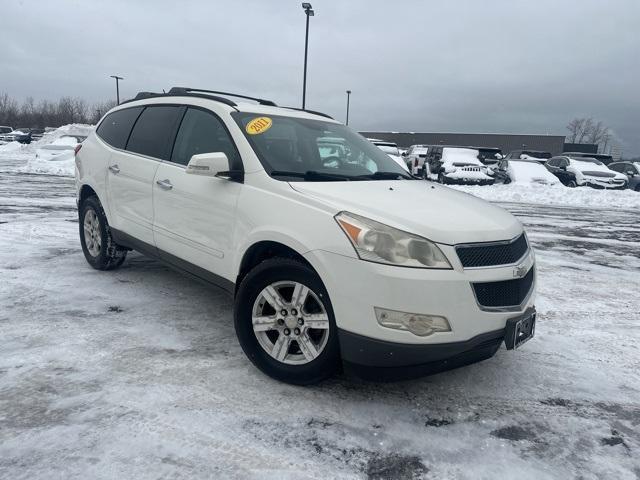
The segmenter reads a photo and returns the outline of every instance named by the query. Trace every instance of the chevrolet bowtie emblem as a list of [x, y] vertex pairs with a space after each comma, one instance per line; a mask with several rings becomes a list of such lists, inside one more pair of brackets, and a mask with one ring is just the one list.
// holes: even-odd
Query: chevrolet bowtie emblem
[[526, 265], [522, 265], [515, 267], [513, 270], [513, 277], [516, 278], [521, 278], [525, 276], [527, 272], [527, 268]]

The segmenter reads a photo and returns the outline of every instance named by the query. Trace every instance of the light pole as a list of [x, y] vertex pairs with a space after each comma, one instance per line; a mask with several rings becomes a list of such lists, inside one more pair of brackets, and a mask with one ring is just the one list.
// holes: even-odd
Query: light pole
[[350, 98], [351, 90], [346, 90], [347, 96], [346, 116], [346, 120], [345, 124], [348, 125], [349, 123], [349, 110]]
[[110, 76], [110, 77], [115, 79], [116, 83], [117, 101], [117, 105], [121, 104], [120, 103], [119, 94], [119, 80], [123, 80], [125, 78], [115, 75]]
[[314, 16], [314, 11], [310, 3], [302, 3], [302, 8], [304, 9], [306, 16], [306, 23], [305, 44], [304, 67], [303, 86], [302, 109], [305, 110], [306, 98], [306, 86], [307, 68], [308, 46], [309, 22], [310, 16]]

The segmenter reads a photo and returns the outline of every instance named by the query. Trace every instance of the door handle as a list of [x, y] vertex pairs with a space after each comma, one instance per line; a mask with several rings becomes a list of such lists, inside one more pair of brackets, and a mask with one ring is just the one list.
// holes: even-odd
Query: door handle
[[156, 181], [157, 185], [158, 185], [163, 189], [167, 190], [171, 190], [173, 187], [173, 186], [169, 180], [167, 179], [163, 180], [160, 180]]
[[120, 171], [120, 169], [117, 164], [116, 164], [108, 167], [111, 172], [115, 174], [118, 174]]

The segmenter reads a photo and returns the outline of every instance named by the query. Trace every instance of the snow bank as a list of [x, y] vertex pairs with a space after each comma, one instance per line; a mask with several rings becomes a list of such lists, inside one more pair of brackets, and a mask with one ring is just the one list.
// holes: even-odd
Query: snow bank
[[453, 188], [492, 202], [502, 202], [579, 207], [588, 207], [608, 209], [629, 209], [636, 210], [640, 209], [640, 193], [629, 190], [599, 190], [588, 187], [569, 188], [562, 185], [550, 186], [546, 185], [501, 184], [490, 186], [448, 186]]
[[10, 153], [19, 152], [27, 145], [24, 145], [16, 141], [13, 141], [0, 146], [0, 153]]
[[19, 160], [23, 160], [27, 163], [18, 169], [19, 172], [29, 173], [68, 176], [74, 176], [75, 172], [75, 163], [73, 157], [62, 160], [47, 160], [35, 158], [36, 150], [46, 145], [57, 144], [69, 144], [71, 140], [61, 138], [68, 135], [86, 137], [93, 131], [94, 127], [90, 125], [78, 124], [66, 125], [44, 134], [42, 138], [27, 145], [16, 142], [12, 142], [4, 145], [0, 145], [0, 162], [4, 159]]

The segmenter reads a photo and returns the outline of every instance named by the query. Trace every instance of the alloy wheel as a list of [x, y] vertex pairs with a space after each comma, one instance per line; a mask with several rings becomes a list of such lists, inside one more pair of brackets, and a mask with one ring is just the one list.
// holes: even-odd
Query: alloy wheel
[[292, 281], [278, 281], [269, 285], [262, 290], [255, 300], [252, 311], [252, 324], [254, 333], [261, 347], [273, 358], [283, 363], [291, 365], [299, 365], [306, 364], [316, 359], [326, 347], [329, 336], [330, 323], [328, 314], [324, 305], [318, 296], [308, 287], [298, 282]]
[[93, 209], [89, 208], [85, 214], [83, 224], [85, 245], [91, 256], [96, 257], [100, 254], [102, 238], [101, 237], [101, 230], [99, 220], [96, 213]]

